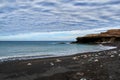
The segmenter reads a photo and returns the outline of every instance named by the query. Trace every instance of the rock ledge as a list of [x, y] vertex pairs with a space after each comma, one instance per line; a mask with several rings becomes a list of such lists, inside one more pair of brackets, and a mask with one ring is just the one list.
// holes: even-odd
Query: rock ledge
[[120, 29], [112, 29], [110, 30], [106, 31], [108, 32], [103, 32], [99, 34], [90, 34], [83, 37], [77, 37], [76, 40], [78, 40], [74, 43], [112, 43], [118, 41], [120, 41]]

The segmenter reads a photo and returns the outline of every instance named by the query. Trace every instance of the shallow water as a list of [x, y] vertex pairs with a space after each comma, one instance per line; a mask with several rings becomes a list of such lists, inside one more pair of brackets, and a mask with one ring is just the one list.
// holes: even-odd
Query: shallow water
[[32, 57], [33, 58], [43, 58], [47, 57], [62, 56], [76, 54], [76, 53], [91, 52], [105, 50], [115, 48], [113, 47], [107, 46], [95, 45], [79, 44], [70, 44], [70, 42], [68, 41], [61, 41], [63, 42], [59, 41], [20, 41], [22, 42], [18, 41], [0, 41], [0, 59], [13, 59], [17, 58], [22, 59], [28, 59]]

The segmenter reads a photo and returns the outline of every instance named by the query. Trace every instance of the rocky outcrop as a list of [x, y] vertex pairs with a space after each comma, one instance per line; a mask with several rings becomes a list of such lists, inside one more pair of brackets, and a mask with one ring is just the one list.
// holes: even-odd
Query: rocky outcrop
[[83, 37], [77, 37], [76, 40], [78, 40], [74, 43], [112, 43], [116, 41], [120, 41], [120, 29], [113, 29], [111, 30], [106, 31], [108, 32], [103, 32], [99, 34], [90, 34]]

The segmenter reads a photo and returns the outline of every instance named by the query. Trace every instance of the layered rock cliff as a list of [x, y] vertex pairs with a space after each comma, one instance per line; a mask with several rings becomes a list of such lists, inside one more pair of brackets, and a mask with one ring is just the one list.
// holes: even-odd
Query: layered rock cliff
[[90, 34], [83, 37], [77, 37], [76, 40], [77, 40], [76, 43], [112, 43], [116, 41], [120, 41], [120, 29], [113, 29], [111, 30], [106, 31], [108, 32], [103, 32], [99, 34]]

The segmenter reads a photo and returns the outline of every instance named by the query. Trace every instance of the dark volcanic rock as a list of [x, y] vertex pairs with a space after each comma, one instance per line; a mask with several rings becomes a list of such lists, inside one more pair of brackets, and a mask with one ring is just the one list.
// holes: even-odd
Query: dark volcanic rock
[[108, 32], [103, 32], [99, 34], [90, 34], [83, 37], [78, 37], [75, 39], [77, 39], [76, 43], [112, 43], [118, 41], [120, 41], [120, 29], [113, 29], [111, 30], [106, 31]]

